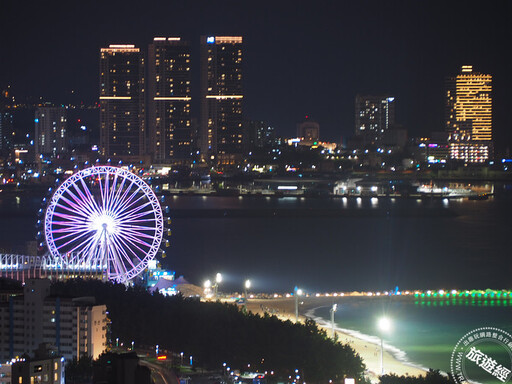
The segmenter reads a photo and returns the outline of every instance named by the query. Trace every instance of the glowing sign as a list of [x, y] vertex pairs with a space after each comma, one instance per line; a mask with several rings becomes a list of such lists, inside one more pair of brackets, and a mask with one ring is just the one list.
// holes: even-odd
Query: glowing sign
[[211, 36], [207, 37], [207, 42], [208, 44], [212, 44], [215, 43], [215, 38], [214, 36]]
[[157, 360], [166, 360], [167, 358], [167, 356], [165, 355], [161, 355], [157, 357]]

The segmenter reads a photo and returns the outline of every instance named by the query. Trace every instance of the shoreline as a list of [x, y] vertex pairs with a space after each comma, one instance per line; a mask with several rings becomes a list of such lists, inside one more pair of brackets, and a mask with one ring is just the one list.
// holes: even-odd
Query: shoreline
[[[381, 371], [380, 358], [380, 339], [375, 336], [364, 335], [359, 332], [335, 327], [335, 331], [340, 342], [350, 345], [361, 358], [366, 366], [366, 373], [372, 382], [377, 382]], [[295, 322], [295, 302], [293, 297], [288, 298], [266, 299], [250, 299], [247, 304], [247, 309], [252, 312], [262, 315], [266, 312], [272, 315], [275, 315], [282, 320]], [[425, 375], [428, 370], [425, 368], [411, 362], [406, 361], [406, 356], [404, 352], [395, 347], [384, 342], [384, 374], [394, 373], [398, 375], [412, 376]], [[303, 321], [307, 318], [310, 318], [316, 322], [318, 326], [326, 331], [328, 335], [332, 335], [332, 329], [328, 321], [320, 317], [312, 316], [315, 310], [322, 307], [329, 307], [333, 298], [323, 298], [309, 297], [301, 299], [301, 310], [299, 313], [299, 321]]]

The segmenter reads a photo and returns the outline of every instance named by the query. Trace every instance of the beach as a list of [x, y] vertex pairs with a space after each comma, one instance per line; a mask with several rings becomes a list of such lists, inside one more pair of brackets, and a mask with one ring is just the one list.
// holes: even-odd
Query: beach
[[[345, 344], [349, 344], [361, 357], [367, 369], [367, 373], [372, 382], [377, 382], [381, 371], [381, 348], [379, 342], [375, 340], [366, 340], [356, 335], [335, 329], [339, 341]], [[295, 321], [295, 300], [292, 296], [288, 298], [260, 299], [249, 299], [247, 305], [247, 309], [254, 313], [263, 314], [266, 312], [277, 316], [283, 320]], [[393, 373], [399, 375], [407, 375], [411, 376], [424, 375], [427, 370], [411, 365], [404, 361], [397, 358], [397, 351], [391, 352], [392, 347], [384, 345], [384, 374]], [[299, 308], [299, 321], [303, 321], [308, 317], [312, 318], [311, 314], [314, 309], [320, 307], [328, 307], [332, 305], [332, 297], [301, 297]], [[317, 318], [314, 318], [318, 326], [326, 330], [329, 336], [332, 334], [332, 328], [330, 324]]]

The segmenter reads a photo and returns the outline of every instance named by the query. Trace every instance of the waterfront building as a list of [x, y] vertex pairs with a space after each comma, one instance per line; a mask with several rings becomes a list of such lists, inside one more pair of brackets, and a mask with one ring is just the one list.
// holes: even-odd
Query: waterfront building
[[492, 155], [492, 75], [474, 72], [471, 65], [463, 65], [460, 74], [446, 79], [446, 130], [449, 136], [450, 150], [450, 158], [454, 160], [461, 160], [467, 163], [481, 163], [487, 161]]
[[100, 154], [109, 158], [130, 161], [143, 161], [146, 154], [145, 107], [145, 97], [144, 56], [140, 49], [132, 45], [111, 45], [107, 48], [101, 48], [100, 53]]
[[148, 81], [148, 115], [149, 143], [148, 150], [152, 157], [154, 162], [159, 163], [188, 164], [191, 160], [192, 145], [191, 108], [191, 49], [190, 44], [179, 37], [155, 37], [149, 46], [148, 63], [149, 72]]
[[355, 136], [361, 141], [363, 146], [372, 144], [377, 145], [381, 144], [386, 132], [395, 124], [395, 98], [391, 96], [365, 96], [357, 95], [355, 101]]
[[19, 359], [10, 365], [11, 371], [11, 383], [41, 383], [64, 384], [65, 380], [64, 359], [59, 356], [31, 359]]
[[242, 36], [201, 36], [200, 75], [200, 151], [203, 160], [210, 161], [221, 167], [232, 166], [241, 163], [243, 151], [243, 133], [242, 110], [243, 93], [242, 82]]
[[308, 143], [313, 143], [319, 141], [319, 124], [308, 116], [306, 116], [304, 121], [298, 124], [297, 125], [297, 137], [301, 139], [301, 141]]
[[255, 148], [260, 148], [269, 147], [275, 144], [275, 132], [274, 128], [267, 123], [263, 121], [251, 121], [253, 120], [244, 122], [244, 140], [247, 150], [249, 151]]
[[53, 159], [62, 154], [66, 153], [68, 150], [67, 125], [67, 110], [63, 107], [40, 107], [36, 109], [34, 121], [35, 127], [35, 135], [34, 142], [36, 159]]
[[33, 279], [26, 282], [22, 292], [17, 294], [3, 295], [0, 304], [0, 361], [5, 361], [24, 354], [32, 354], [42, 343], [54, 345], [58, 354], [69, 360], [80, 357], [85, 354], [95, 359], [106, 349], [107, 339], [107, 320], [106, 305], [94, 305], [93, 298], [63, 298], [50, 296], [50, 279]]

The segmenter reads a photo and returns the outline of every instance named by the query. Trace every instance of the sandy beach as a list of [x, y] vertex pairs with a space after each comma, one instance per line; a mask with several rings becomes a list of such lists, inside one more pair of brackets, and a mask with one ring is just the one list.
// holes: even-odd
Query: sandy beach
[[[348, 343], [362, 358], [367, 368], [369, 376], [373, 382], [377, 382], [381, 371], [380, 345], [353, 336], [336, 330], [339, 340], [343, 343]], [[276, 315], [283, 320], [295, 321], [295, 301], [293, 297], [288, 298], [262, 299], [250, 299], [248, 302], [248, 309], [254, 313], [262, 314], [265, 312]], [[425, 374], [425, 370], [409, 365], [399, 360], [390, 352], [385, 350], [384, 357], [384, 372], [405, 375], [415, 376]], [[301, 303], [299, 313], [299, 321], [304, 321], [306, 312], [314, 308], [331, 305], [332, 298], [326, 297], [306, 297], [301, 299]], [[331, 334], [332, 329], [326, 325], [318, 324]]]

